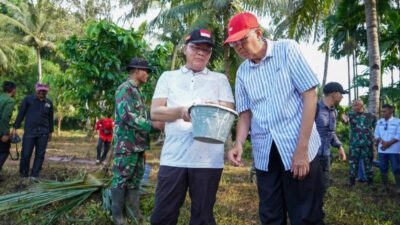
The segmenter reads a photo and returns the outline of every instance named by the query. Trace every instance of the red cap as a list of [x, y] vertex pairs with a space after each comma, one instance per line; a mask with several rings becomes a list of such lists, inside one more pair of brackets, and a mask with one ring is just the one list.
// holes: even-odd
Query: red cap
[[225, 41], [224, 43], [234, 42], [239, 40], [246, 36], [248, 32], [252, 29], [260, 27], [256, 17], [253, 14], [246, 12], [243, 13], [240, 13], [231, 18], [228, 25], [228, 37]]

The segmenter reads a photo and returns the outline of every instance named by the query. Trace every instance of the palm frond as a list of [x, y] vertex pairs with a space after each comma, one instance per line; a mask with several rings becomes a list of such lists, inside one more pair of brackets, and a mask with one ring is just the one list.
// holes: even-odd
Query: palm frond
[[0, 215], [1, 215], [26, 209], [36, 209], [62, 201], [64, 204], [60, 207], [46, 212], [45, 215], [47, 218], [47, 224], [52, 224], [61, 216], [80, 204], [87, 199], [90, 195], [104, 187], [109, 185], [110, 179], [100, 174], [87, 174], [87, 173], [76, 179], [64, 182], [52, 181], [42, 181], [33, 186], [30, 190], [23, 192], [0, 196]]

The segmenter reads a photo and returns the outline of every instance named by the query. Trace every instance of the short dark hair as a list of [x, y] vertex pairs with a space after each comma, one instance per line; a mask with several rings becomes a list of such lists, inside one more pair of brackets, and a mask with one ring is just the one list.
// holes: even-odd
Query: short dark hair
[[4, 81], [3, 84], [3, 92], [8, 93], [12, 92], [15, 88], [16, 90], [16, 84], [14, 82], [8, 81]]
[[383, 106], [382, 104], [382, 109], [385, 108], [392, 110], [394, 110], [394, 107], [392, 105], [388, 104], [384, 104]]

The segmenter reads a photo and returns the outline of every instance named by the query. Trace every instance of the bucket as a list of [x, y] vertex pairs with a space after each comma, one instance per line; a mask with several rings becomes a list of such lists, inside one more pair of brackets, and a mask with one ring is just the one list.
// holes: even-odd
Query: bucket
[[217, 144], [221, 144], [225, 142], [235, 119], [239, 114], [233, 110], [229, 108], [218, 105], [210, 104], [195, 104], [189, 108], [189, 112], [191, 117], [192, 123], [193, 135], [194, 139], [203, 142]]

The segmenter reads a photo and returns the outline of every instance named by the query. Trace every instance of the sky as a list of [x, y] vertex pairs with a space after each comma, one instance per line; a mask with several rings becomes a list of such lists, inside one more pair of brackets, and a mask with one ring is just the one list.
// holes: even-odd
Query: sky
[[[319, 80], [322, 85], [322, 83], [324, 70], [325, 54], [317, 49], [320, 43], [313, 43], [299, 42], [300, 48], [307, 61], [315, 73]], [[335, 81], [341, 83], [344, 89], [348, 89], [347, 62], [345, 57], [338, 60], [330, 56], [328, 70], [327, 82]], [[152, 8], [146, 14], [139, 17], [133, 19], [128, 22], [122, 23], [121, 19], [118, 24], [126, 28], [131, 27], [137, 28], [141, 24], [146, 21], [150, 21], [156, 17], [160, 10], [159, 8]], [[120, 16], [127, 12], [127, 8], [123, 9], [119, 8], [113, 15], [115, 16], [114, 21], [117, 21]], [[390, 77], [388, 74], [384, 74], [383, 79], [383, 85], [385, 86], [390, 83]], [[260, 24], [269, 24], [270, 18], [260, 18]], [[345, 95], [340, 104], [343, 105], [348, 105], [348, 97]], [[368, 90], [368, 88], [363, 88], [358, 90], [360, 95], [365, 94]], [[364, 71], [368, 68], [364, 67], [358, 66], [357, 71]], [[397, 71], [394, 82], [398, 82], [400, 76]], [[152, 37], [144, 37], [149, 39]]]

